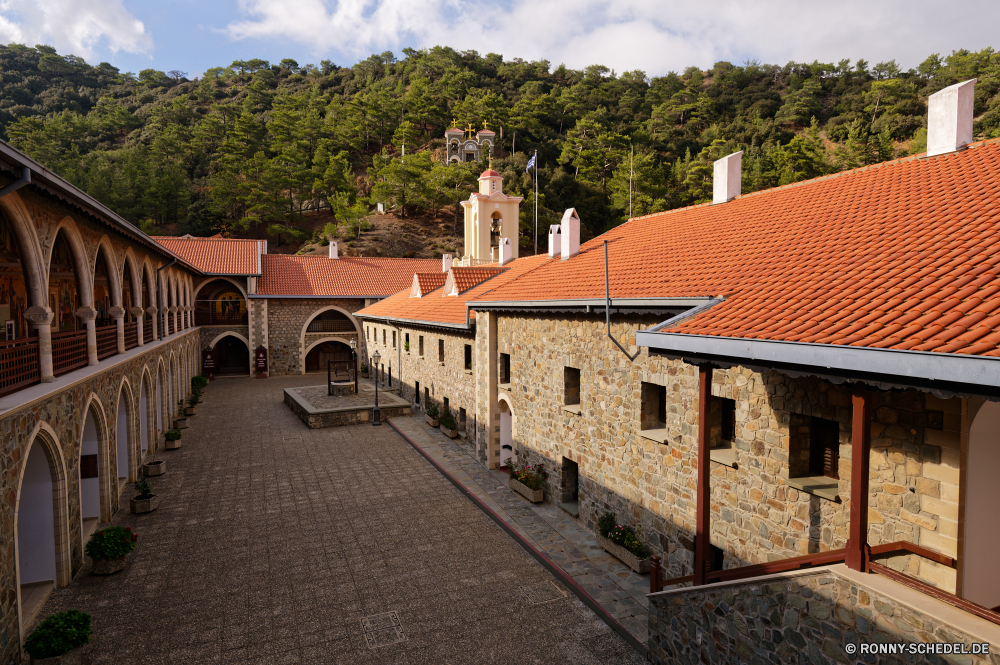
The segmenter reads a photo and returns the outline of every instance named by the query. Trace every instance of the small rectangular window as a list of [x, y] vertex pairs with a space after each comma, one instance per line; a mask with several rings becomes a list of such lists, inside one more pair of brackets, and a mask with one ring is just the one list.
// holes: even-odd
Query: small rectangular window
[[438, 361], [443, 363], [445, 359], [445, 343], [443, 339], [439, 339], [438, 348]]
[[371, 330], [370, 326], [366, 326], [366, 339], [370, 340], [370, 336]]
[[430, 392], [428, 387], [425, 387], [424, 390], [425, 406], [430, 404]]
[[564, 367], [564, 405], [577, 405], [581, 404], [580, 369], [569, 367]]
[[382, 334], [382, 344], [385, 345], [386, 343], [386, 331], [383, 327]]
[[818, 476], [824, 476], [835, 479], [839, 479], [839, 428], [838, 422], [812, 417], [810, 427], [810, 445], [809, 460], [810, 474]]
[[410, 343], [409, 337], [409, 333], [405, 333], [404, 341], [405, 349], [405, 350], [409, 351], [409, 341]]
[[720, 571], [724, 569], [724, 550], [711, 544], [709, 546], [709, 571]]
[[713, 396], [711, 400], [710, 448], [732, 448], [735, 441], [736, 426], [735, 421], [736, 415], [735, 400], [731, 399]]
[[469, 343], [464, 346], [464, 367], [467, 371], [472, 369], [472, 347]]
[[416, 404], [420, 404], [420, 385], [419, 381], [415, 381], [415, 402]]
[[444, 396], [443, 400], [442, 415], [448, 414], [450, 412], [449, 409], [449, 398]]
[[504, 384], [510, 384], [510, 355], [505, 353], [501, 353], [500, 356], [499, 379], [499, 383]]
[[397, 335], [396, 331], [392, 331], [392, 348], [396, 348], [396, 335]]
[[423, 358], [424, 352], [424, 337], [419, 335], [418, 340], [418, 355]]
[[641, 382], [641, 399], [640, 430], [666, 429], [666, 387], [657, 384]]
[[458, 422], [460, 430], [466, 430], [466, 425], [467, 413], [465, 408], [459, 408], [459, 422]]

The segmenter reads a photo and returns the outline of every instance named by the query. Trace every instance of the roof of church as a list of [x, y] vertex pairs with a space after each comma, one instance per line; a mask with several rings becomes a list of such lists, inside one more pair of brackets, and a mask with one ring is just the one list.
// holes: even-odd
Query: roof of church
[[205, 238], [188, 236], [179, 237], [173, 236], [152, 236], [152, 239], [202, 272], [208, 274], [241, 275], [260, 275], [259, 254], [267, 249], [265, 241], [246, 239], [228, 239], [217, 236]]
[[487, 178], [492, 177], [502, 177], [499, 173], [491, 169], [490, 169], [483, 172], [479, 177], [479, 179]]
[[720, 205], [703, 204], [633, 219], [582, 245], [579, 254], [567, 260], [544, 260], [526, 273], [473, 298], [484, 304], [488, 301], [537, 302], [605, 297], [604, 242], [608, 242], [611, 298], [724, 298], [721, 302], [663, 330], [671, 333], [949, 353], [1000, 356], [1000, 273], [996, 259], [1000, 246], [1000, 140], [989, 140], [962, 151], [930, 158], [910, 157], [746, 195]]
[[302, 256], [269, 254], [262, 256], [262, 273], [257, 282], [257, 294], [265, 296], [307, 296], [384, 297], [405, 289], [408, 295], [414, 273], [440, 271], [441, 264], [439, 259], [422, 259], [371, 257], [342, 257], [338, 259], [330, 259], [325, 256]]

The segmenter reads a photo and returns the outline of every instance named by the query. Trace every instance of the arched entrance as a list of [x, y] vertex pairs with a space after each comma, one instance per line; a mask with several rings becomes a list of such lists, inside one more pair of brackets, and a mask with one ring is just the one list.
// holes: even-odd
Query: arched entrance
[[140, 439], [140, 445], [143, 459], [147, 453], [149, 448], [148, 419], [148, 402], [145, 376], [141, 379], [139, 413]]
[[505, 400], [501, 400], [499, 404], [500, 416], [500, 443], [501, 447], [500, 458], [500, 467], [506, 467], [510, 459], [514, 454], [512, 430], [512, 414], [508, 404]]
[[128, 405], [127, 389], [123, 386], [120, 391], [116, 419], [116, 463], [119, 493], [127, 483], [129, 475], [129, 421], [130, 417]]
[[98, 421], [100, 417], [96, 410], [96, 406], [93, 401], [88, 409], [84, 425], [81, 447], [80, 472], [82, 534], [84, 542], [98, 523], [101, 515], [100, 456], [103, 427], [103, 420]]
[[996, 515], [1000, 505], [1000, 483], [996, 482], [1000, 474], [1000, 403], [986, 402], [977, 413], [970, 429], [967, 462], [967, 479], [965, 503], [963, 574], [962, 586], [964, 598], [989, 608], [997, 608], [1000, 604], [1000, 569], [997, 565], [997, 553], [1000, 549], [1000, 531], [996, 527]]
[[327, 340], [320, 343], [313, 347], [307, 354], [305, 361], [305, 372], [326, 372], [328, 365], [328, 361], [341, 362], [351, 362], [353, 359], [352, 351], [348, 345], [338, 341]]
[[247, 325], [248, 321], [247, 304], [244, 295], [236, 285], [226, 279], [215, 279], [200, 287], [196, 296], [195, 307], [195, 325]]
[[157, 377], [156, 384], [156, 403], [155, 407], [156, 419], [156, 431], [157, 437], [165, 431], [163, 413], [163, 389], [162, 366], [156, 372]]
[[248, 375], [250, 370], [249, 349], [244, 341], [234, 335], [227, 335], [216, 341], [213, 348], [215, 352], [216, 374], [239, 374]]

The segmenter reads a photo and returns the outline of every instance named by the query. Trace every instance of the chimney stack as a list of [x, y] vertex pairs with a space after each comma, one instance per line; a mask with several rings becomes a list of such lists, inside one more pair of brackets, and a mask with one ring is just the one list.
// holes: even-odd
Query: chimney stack
[[565, 211], [561, 221], [561, 260], [566, 260], [578, 254], [580, 245], [580, 219], [574, 207]]
[[549, 249], [548, 254], [549, 258], [554, 258], [561, 254], [561, 225], [556, 224], [554, 225], [550, 225], [549, 234]]
[[329, 245], [329, 258], [335, 260], [339, 258], [338, 253], [338, 243], [332, 240]]
[[442, 272], [447, 273], [452, 267], [453, 262], [453, 258], [451, 254], [444, 254], [442, 258]]
[[512, 248], [510, 238], [504, 237], [499, 240], [499, 265], [503, 266], [512, 261]]
[[714, 162], [713, 185], [713, 204], [725, 203], [733, 199], [741, 193], [741, 172], [743, 151], [739, 151]]
[[928, 98], [928, 112], [927, 157], [958, 151], [973, 140], [974, 88], [977, 78], [947, 87]]

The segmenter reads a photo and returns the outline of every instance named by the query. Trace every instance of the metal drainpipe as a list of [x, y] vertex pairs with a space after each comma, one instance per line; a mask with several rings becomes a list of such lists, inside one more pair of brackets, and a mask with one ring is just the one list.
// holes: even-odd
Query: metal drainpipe
[[163, 305], [164, 295], [161, 275], [161, 271], [177, 263], [177, 259], [175, 257], [171, 262], [157, 269], [157, 278], [158, 300], [160, 304], [159, 311], [159, 337], [161, 341], [164, 336], [164, 329], [163, 324], [164, 320]]
[[0, 199], [26, 185], [31, 183], [31, 172], [29, 168], [23, 167], [21, 171], [21, 177], [0, 189]]

